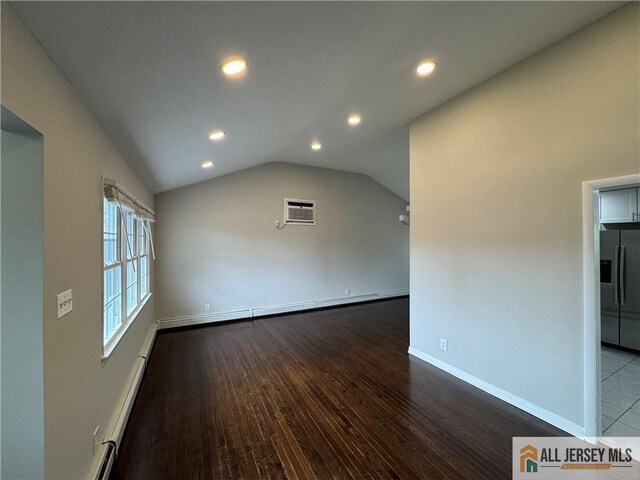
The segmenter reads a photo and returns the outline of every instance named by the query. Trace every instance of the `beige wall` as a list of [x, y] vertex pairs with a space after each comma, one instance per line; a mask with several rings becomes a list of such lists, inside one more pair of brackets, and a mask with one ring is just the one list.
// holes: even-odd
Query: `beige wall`
[[[106, 364], [101, 362], [102, 320], [101, 197], [100, 180], [103, 175], [116, 179], [145, 202], [152, 204], [153, 197], [108, 138], [92, 115], [83, 105], [68, 83], [7, 5], [2, 3], [1, 102], [6, 107], [42, 133], [44, 138], [44, 299], [45, 474], [49, 478], [83, 478], [88, 474], [94, 461], [92, 450], [92, 435], [96, 426], [106, 429], [137, 354], [154, 318], [152, 299], [146, 306]], [[73, 288], [74, 311], [60, 320], [56, 320], [56, 293]]]
[[[353, 295], [408, 289], [408, 228], [399, 223], [398, 215], [403, 213], [407, 202], [367, 176], [334, 170], [281, 163], [272, 163], [158, 195], [156, 199], [157, 223], [157, 268], [156, 272], [157, 314], [159, 319], [205, 314], [204, 303], [211, 303], [211, 313], [343, 297], [348, 287]], [[317, 226], [287, 226], [281, 230], [275, 228], [275, 220], [283, 220], [283, 198], [317, 200]]]
[[[583, 362], [581, 182], [635, 173], [640, 170], [640, 109], [638, 4], [620, 10], [478, 86], [412, 123], [410, 136], [411, 252], [411, 346], [582, 427], [583, 423]], [[439, 338], [449, 340], [449, 352], [439, 349]]]

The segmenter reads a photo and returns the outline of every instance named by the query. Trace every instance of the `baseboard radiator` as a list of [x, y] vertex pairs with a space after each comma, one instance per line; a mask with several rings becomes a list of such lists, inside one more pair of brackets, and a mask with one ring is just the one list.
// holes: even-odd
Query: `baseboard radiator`
[[276, 315], [328, 307], [353, 304], [357, 303], [387, 299], [409, 295], [408, 289], [386, 291], [352, 295], [318, 300], [310, 300], [304, 302], [271, 306], [247, 307], [239, 310], [214, 312], [203, 314], [166, 318], [159, 320], [159, 329], [166, 329], [193, 325], [214, 323], [224, 321], [247, 319], [270, 315]]
[[125, 396], [122, 406], [110, 431], [104, 439], [103, 442], [106, 448], [99, 468], [96, 476], [96, 480], [108, 480], [119, 449], [126, 425], [146, 366], [146, 356], [138, 356], [136, 367], [133, 377]]
[[115, 460], [116, 454], [116, 448], [114, 442], [107, 442], [104, 456], [101, 463], [100, 467], [96, 476], [96, 480], [108, 480]]

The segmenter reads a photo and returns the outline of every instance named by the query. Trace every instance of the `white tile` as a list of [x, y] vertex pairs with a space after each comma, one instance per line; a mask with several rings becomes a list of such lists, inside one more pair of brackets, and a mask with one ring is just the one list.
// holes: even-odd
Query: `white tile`
[[621, 350], [617, 348], [611, 348], [607, 347], [606, 349], [602, 348], [602, 355], [608, 355], [612, 357], [627, 358], [631, 360], [635, 360], [639, 356], [637, 353], [629, 352], [625, 350]]
[[620, 373], [631, 378], [636, 378], [640, 383], [640, 363], [629, 363], [620, 369], [617, 373]]
[[636, 402], [632, 399], [630, 399], [609, 391], [603, 389], [602, 394], [602, 401], [626, 410]]
[[627, 400], [627, 402], [618, 402], [613, 404], [619, 406], [622, 408], [628, 409], [630, 407], [625, 407], [625, 405], [631, 405], [640, 399], [640, 395], [629, 390], [618, 386], [604, 386], [603, 384], [602, 392], [604, 396], [604, 393], [616, 395], [623, 398]]
[[629, 408], [629, 411], [636, 413], [640, 415], [640, 401], [637, 402]]
[[634, 401], [632, 403], [640, 399], [640, 384], [636, 384], [629, 382], [623, 377], [619, 377], [617, 373], [602, 381], [602, 389], [603, 391], [611, 392]]
[[602, 351], [602, 357], [606, 356], [608, 357], [615, 358], [623, 360], [631, 361], [638, 357], [638, 355], [622, 350], [609, 349]]
[[629, 361], [609, 356], [605, 356], [603, 355], [601, 360], [601, 364], [602, 368], [608, 371], [616, 371], [623, 367], [629, 363]]
[[640, 365], [640, 357], [635, 357], [633, 361], [628, 362], [628, 366], [629, 365], [635, 366]]
[[[620, 377], [624, 377], [625, 379], [631, 383], [633, 383], [640, 384], [640, 378], [638, 378], [634, 375], [632, 375], [633, 372], [625, 367], [621, 367], [623, 368], [617, 370], [614, 374]], [[623, 372], [624, 370], [624, 373], [620, 373]]]
[[615, 373], [609, 376], [611, 377], [615, 377], [614, 381], [618, 384], [627, 387], [632, 388], [640, 386], [640, 379], [634, 375], [629, 375], [629, 373], [620, 370]]
[[610, 372], [603, 370], [601, 372], [601, 382], [602, 382], [608, 378], [612, 375], [614, 374], [614, 372]]
[[640, 415], [630, 411], [628, 411], [620, 417], [618, 421], [626, 425], [640, 430]]
[[617, 421], [604, 432], [604, 435], [610, 437], [635, 437], [640, 436], [640, 430], [629, 426], [622, 423]]
[[602, 415], [601, 419], [602, 427], [602, 431], [604, 431], [610, 427], [615, 421], [615, 419], [607, 416], [606, 415]]
[[621, 385], [629, 388], [638, 387], [640, 388], [640, 379], [633, 376], [629, 376], [628, 373], [623, 373], [624, 368], [623, 368], [609, 377], [607, 380], [608, 383], [613, 384]]
[[601, 405], [601, 411], [602, 415], [610, 418], [614, 420], [618, 418], [625, 413], [626, 409], [621, 407], [619, 407], [603, 401]]

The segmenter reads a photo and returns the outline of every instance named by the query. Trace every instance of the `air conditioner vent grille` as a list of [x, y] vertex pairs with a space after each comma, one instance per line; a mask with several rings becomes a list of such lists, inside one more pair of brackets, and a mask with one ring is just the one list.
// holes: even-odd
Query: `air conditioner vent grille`
[[287, 224], [293, 224], [316, 225], [316, 202], [314, 201], [290, 199], [284, 199], [285, 219]]

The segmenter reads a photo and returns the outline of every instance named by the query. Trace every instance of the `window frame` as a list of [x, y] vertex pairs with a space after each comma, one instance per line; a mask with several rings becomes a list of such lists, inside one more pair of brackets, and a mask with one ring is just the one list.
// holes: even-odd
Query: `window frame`
[[[102, 358], [107, 359], [115, 349], [148, 301], [152, 294], [151, 287], [151, 272], [149, 256], [150, 244], [150, 235], [151, 221], [133, 216], [134, 220], [133, 245], [129, 246], [127, 234], [129, 233], [125, 228], [125, 224], [134, 210], [119, 204], [114, 204], [117, 218], [117, 244], [116, 260], [109, 264], [105, 264], [105, 231], [104, 226], [105, 204], [110, 203], [103, 195], [102, 202], [102, 232], [101, 247], [103, 268], [102, 273], [102, 327], [101, 331], [103, 351]], [[120, 317], [122, 321], [116, 330], [114, 330], [110, 337], [105, 338], [105, 307], [111, 302], [105, 303], [105, 272], [120, 266]], [[127, 293], [128, 285], [128, 263], [134, 261], [136, 280], [136, 302], [130, 312]], [[146, 257], [147, 266], [146, 271], [146, 280], [147, 292], [142, 294], [142, 285], [141, 266], [143, 257]], [[139, 246], [140, 238], [144, 239], [144, 244]], [[142, 222], [146, 222], [146, 229], [142, 226]], [[114, 296], [111, 301], [117, 297]]]

